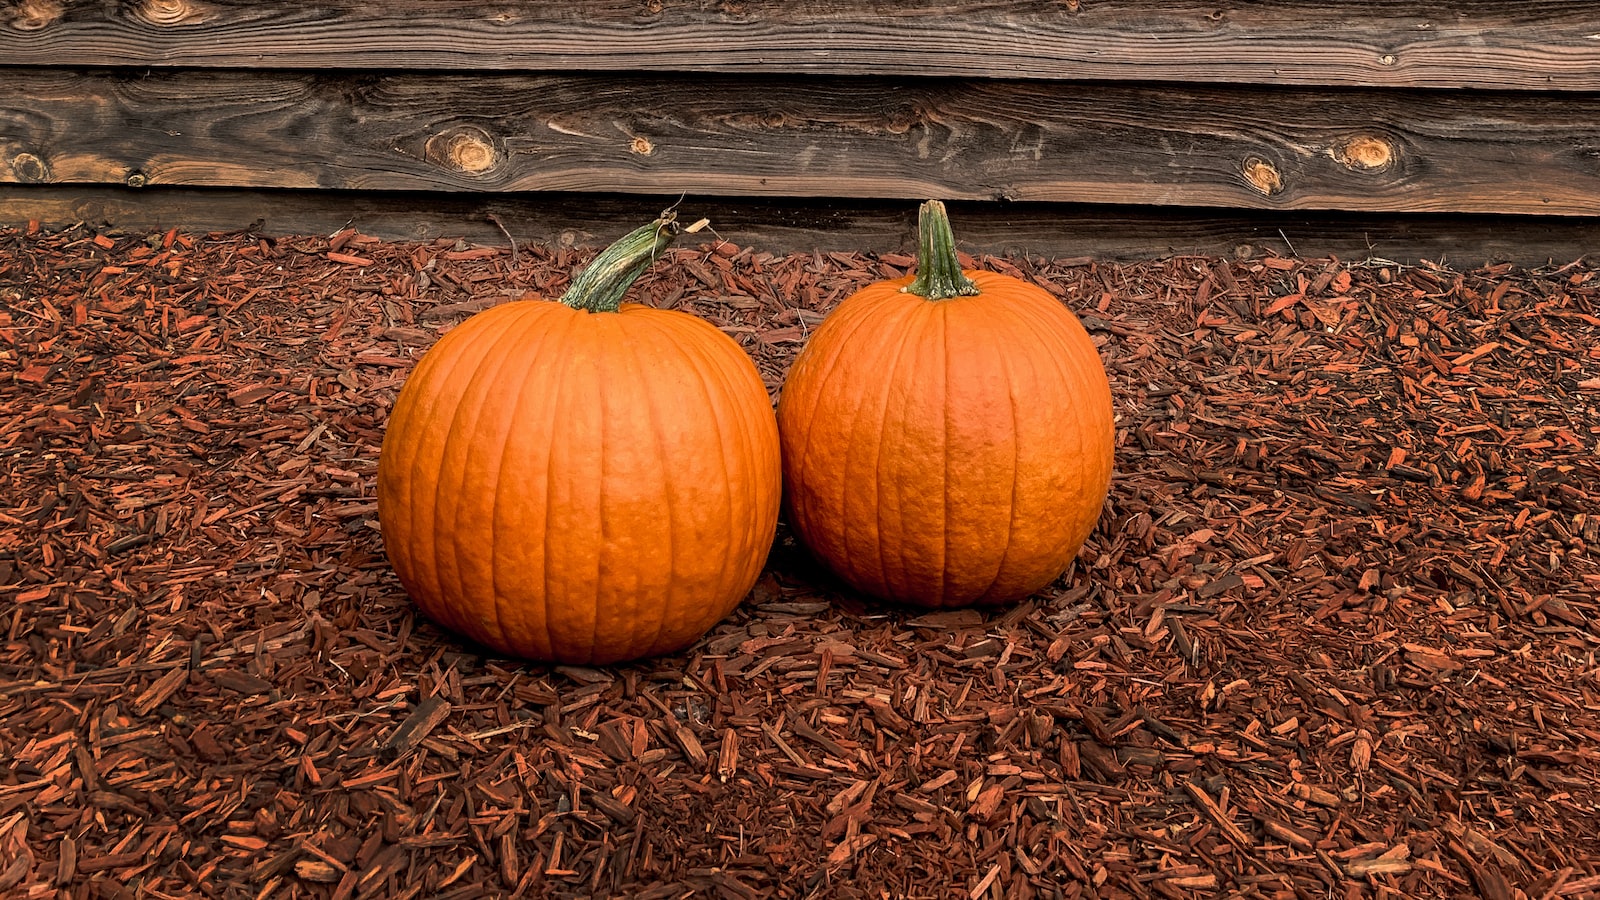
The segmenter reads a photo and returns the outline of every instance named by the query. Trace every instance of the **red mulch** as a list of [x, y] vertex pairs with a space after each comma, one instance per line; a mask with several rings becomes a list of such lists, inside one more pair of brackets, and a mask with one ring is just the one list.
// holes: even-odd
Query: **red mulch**
[[[0, 895], [24, 897], [965, 897], [1600, 897], [1600, 269], [1471, 271], [1327, 260], [1178, 258], [1133, 265], [993, 258], [979, 263], [1039, 280], [1078, 312], [1101, 344], [1118, 399], [1120, 471], [1098, 533], [1058, 585], [1015, 608], [927, 615], [866, 603], [843, 592], [784, 538], [748, 603], [687, 654], [609, 669], [546, 668], [483, 655], [418, 619], [383, 560], [372, 485], [385, 415], [417, 354], [466, 313], [530, 290], [554, 296], [587, 251], [392, 244], [354, 234], [269, 240], [246, 234], [36, 234], [0, 230], [0, 877]], [[860, 284], [904, 271], [910, 258], [774, 254], [710, 245], [676, 251], [648, 276], [639, 295], [704, 314], [744, 344], [774, 384], [824, 311]]]

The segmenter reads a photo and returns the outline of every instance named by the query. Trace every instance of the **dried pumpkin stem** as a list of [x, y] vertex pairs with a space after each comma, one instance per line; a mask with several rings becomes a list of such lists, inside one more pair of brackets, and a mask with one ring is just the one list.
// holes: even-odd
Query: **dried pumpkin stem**
[[918, 227], [919, 235], [917, 274], [915, 280], [901, 291], [933, 300], [942, 300], [960, 296], [974, 296], [980, 293], [976, 284], [963, 274], [955, 248], [955, 241], [943, 203], [937, 200], [928, 200], [920, 206]]
[[613, 312], [618, 309], [627, 290], [682, 230], [676, 220], [676, 214], [669, 210], [654, 221], [627, 234], [605, 249], [575, 277], [559, 301], [571, 307], [592, 312]]

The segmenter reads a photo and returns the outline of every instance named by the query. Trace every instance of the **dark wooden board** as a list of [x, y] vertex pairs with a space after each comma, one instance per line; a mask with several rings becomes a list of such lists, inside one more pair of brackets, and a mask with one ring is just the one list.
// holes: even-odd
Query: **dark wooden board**
[[0, 0], [0, 65], [170, 66], [481, 70], [489, 69], [706, 71], [748, 73], [896, 74], [1094, 80], [1160, 80], [1360, 86], [1460, 87], [1590, 91], [1600, 89], [1600, 25], [1591, 0], [1277, 0], [1273, 2], [1170, 0], [997, 0], [985, 3], [900, 3], [893, 0], [585, 0], [527, 3], [504, 0], [330, 0], [313, 4], [263, 3], [252, 0]]
[[697, 76], [327, 74], [182, 70], [161, 74], [51, 69], [12, 72], [0, 106], [0, 181], [362, 190], [559, 191], [809, 197], [992, 199], [1256, 208], [1590, 215], [1600, 207], [1600, 96], [1406, 91], [1200, 88], [994, 80]]
[[[1600, 248], [1600, 221], [1593, 218], [1237, 212], [1175, 208], [1164, 209], [959, 201], [949, 205], [962, 250], [977, 254], [1130, 260], [1192, 255], [1250, 256], [1266, 250], [1281, 255], [1413, 263], [1424, 260], [1465, 268], [1500, 261], [1532, 266], [1568, 263]], [[557, 194], [539, 196], [164, 189], [0, 185], [0, 226], [60, 228], [80, 224], [111, 233], [181, 229], [222, 232], [256, 229], [264, 236], [331, 234], [348, 227], [387, 240], [463, 239], [474, 244], [506, 246], [497, 218], [518, 242], [563, 246], [600, 246], [647, 219], [679, 197]], [[691, 196], [680, 200], [684, 217], [709, 217], [719, 238], [771, 252], [840, 251], [907, 252], [915, 245], [915, 203], [832, 200], [752, 200]]]

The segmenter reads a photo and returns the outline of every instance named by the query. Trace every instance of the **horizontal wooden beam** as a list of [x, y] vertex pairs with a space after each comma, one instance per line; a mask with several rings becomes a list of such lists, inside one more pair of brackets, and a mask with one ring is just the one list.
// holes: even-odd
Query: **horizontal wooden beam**
[[1444, 92], [1222, 88], [924, 79], [693, 76], [329, 74], [178, 70], [155, 76], [96, 70], [12, 70], [0, 106], [0, 182], [495, 192], [560, 191], [799, 197], [925, 198], [1207, 206], [1238, 208], [1591, 215], [1600, 209], [1600, 96]]
[[[191, 232], [256, 230], [265, 236], [331, 234], [348, 226], [387, 240], [463, 239], [476, 244], [506, 246], [508, 233], [520, 244], [600, 246], [677, 201], [684, 217], [709, 217], [718, 238], [772, 252], [846, 251], [907, 252], [914, 246], [916, 203], [833, 199], [764, 201], [734, 198], [555, 194], [531, 196], [293, 191], [255, 191], [0, 185], [0, 227], [27, 227], [31, 221], [48, 230], [78, 225], [104, 231], [139, 232], [178, 228]], [[1286, 213], [979, 202], [949, 204], [961, 248], [974, 254], [1124, 260], [1188, 256], [1249, 256], [1262, 253], [1410, 264], [1425, 260], [1465, 269], [1488, 263], [1509, 262], [1527, 266], [1564, 265], [1600, 248], [1600, 219], [1527, 217]]]
[[955, 76], [1089, 80], [1600, 91], [1600, 30], [1592, 0], [1276, 0], [1269, 2], [1174, 0], [998, 0], [982, 3], [875, 0], [565, 0], [559, 3], [500, 0], [326, 0], [312, 4], [251, 0], [0, 0], [0, 65], [487, 70], [606, 70]]

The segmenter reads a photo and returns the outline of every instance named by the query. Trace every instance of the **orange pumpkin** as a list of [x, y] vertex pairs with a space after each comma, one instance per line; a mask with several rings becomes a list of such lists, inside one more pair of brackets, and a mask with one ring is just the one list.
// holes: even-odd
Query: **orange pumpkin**
[[782, 488], [773, 406], [756, 368], [738, 344], [707, 322], [685, 313], [620, 302], [624, 292], [680, 229], [669, 214], [608, 247], [574, 282], [560, 302], [517, 301], [479, 312], [438, 340], [407, 379], [388, 422], [378, 470], [378, 510], [387, 554], [404, 587], [426, 615], [447, 628], [506, 654], [561, 663], [609, 663], [666, 653], [689, 645], [730, 612], [752, 587], [772, 545]]
[[842, 302], [815, 331], [788, 373], [778, 408], [788, 521], [812, 553], [858, 591], [931, 608], [1017, 600], [1046, 586], [1064, 571], [1096, 524], [1109, 486], [1113, 461], [1113, 415], [1109, 382], [1095, 346], [1075, 315], [1042, 288], [1003, 274], [961, 270], [943, 204], [930, 200], [919, 214], [919, 275], [871, 284]]

